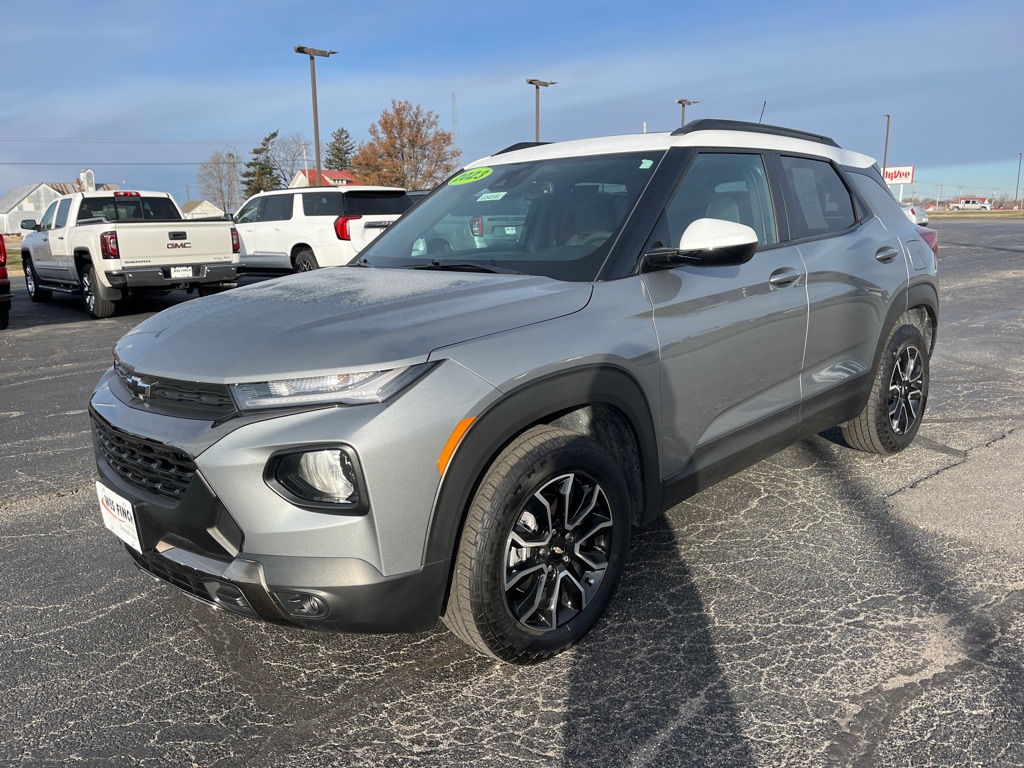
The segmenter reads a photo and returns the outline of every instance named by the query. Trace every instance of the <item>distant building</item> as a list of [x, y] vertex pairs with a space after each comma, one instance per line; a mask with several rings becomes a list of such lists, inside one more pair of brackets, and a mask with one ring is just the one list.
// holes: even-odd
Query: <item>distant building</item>
[[57, 182], [40, 182], [20, 186], [0, 198], [0, 233], [9, 234], [24, 233], [20, 226], [21, 221], [27, 219], [41, 220], [49, 204], [62, 195], [83, 191], [110, 191], [120, 189], [117, 184], [96, 184], [92, 169], [86, 169], [80, 173], [79, 178], [73, 183]]
[[316, 184], [317, 173], [315, 169], [311, 170], [300, 169], [288, 184], [288, 188], [316, 186], [344, 186], [359, 185], [360, 183], [352, 174], [346, 171], [340, 171], [326, 170], [321, 172], [322, 181], [321, 185]]
[[212, 203], [206, 200], [200, 201], [188, 201], [180, 206], [184, 218], [189, 219], [193, 219], [217, 217], [223, 217], [225, 212]]

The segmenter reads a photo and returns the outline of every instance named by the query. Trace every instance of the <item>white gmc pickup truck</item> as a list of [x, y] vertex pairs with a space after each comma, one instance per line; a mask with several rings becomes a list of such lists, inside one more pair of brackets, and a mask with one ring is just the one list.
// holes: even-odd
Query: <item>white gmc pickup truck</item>
[[58, 198], [46, 209], [41, 223], [31, 219], [20, 222], [23, 229], [32, 230], [21, 246], [27, 290], [33, 302], [48, 301], [54, 291], [82, 295], [87, 312], [96, 319], [113, 315], [115, 301], [148, 292], [165, 293], [174, 289], [197, 290], [202, 295], [235, 286], [240, 269], [238, 233], [227, 220], [185, 220], [173, 199], [167, 193], [132, 191], [78, 192]]

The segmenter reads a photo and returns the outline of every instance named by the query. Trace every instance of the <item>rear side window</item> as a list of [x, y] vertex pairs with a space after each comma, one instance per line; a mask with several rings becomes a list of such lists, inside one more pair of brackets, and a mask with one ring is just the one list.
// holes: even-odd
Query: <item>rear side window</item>
[[260, 221], [273, 221], [290, 220], [292, 215], [292, 208], [294, 196], [289, 194], [283, 194], [279, 195], [270, 195], [265, 199], [262, 211], [260, 217]]
[[357, 216], [388, 215], [400, 215], [406, 211], [412, 206], [413, 202], [404, 191], [362, 191], [358, 192], [348, 192], [344, 195], [347, 209], [347, 215]]
[[798, 239], [825, 236], [846, 231], [855, 224], [856, 218], [850, 192], [833, 166], [825, 161], [794, 157], [782, 156], [780, 160], [782, 165], [787, 197], [789, 220], [792, 239]]
[[71, 203], [71, 199], [68, 198], [60, 201], [56, 214], [55, 228], [62, 228], [66, 226]]

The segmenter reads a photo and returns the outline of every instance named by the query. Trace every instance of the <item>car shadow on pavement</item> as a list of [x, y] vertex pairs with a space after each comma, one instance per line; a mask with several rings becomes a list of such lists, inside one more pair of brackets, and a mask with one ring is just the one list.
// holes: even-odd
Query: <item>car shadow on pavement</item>
[[[898, 621], [905, 636], [917, 635], [926, 640], [926, 652], [896, 678], [865, 690], [849, 704], [856, 713], [834, 737], [825, 754], [825, 765], [874, 765], [888, 762], [903, 738], [908, 719], [937, 719], [925, 732], [933, 733], [924, 744], [908, 745], [923, 763], [944, 764], [951, 752], [928, 756], [928, 749], [952, 749], [962, 765], [1000, 753], [1000, 764], [1024, 765], [1024, 743], [1020, 724], [1024, 722], [1024, 655], [1013, 625], [1024, 611], [1024, 592], [1011, 574], [1000, 584], [1003, 573], [991, 554], [964, 542], [924, 530], [897, 515], [878, 490], [851, 470], [860, 461], [872, 461], [871, 456], [848, 462], [823, 442], [810, 439], [796, 448], [835, 480], [842, 510], [857, 510], [873, 543], [871, 556], [878, 570], [897, 582], [897, 595], [889, 595], [897, 615], [884, 619], [891, 624]], [[946, 724], [938, 722], [947, 711], [956, 711], [956, 719]], [[851, 595], [851, 602], [868, 602], [872, 595]], [[878, 461], [899, 461], [894, 457], [873, 457]]]
[[716, 653], [706, 608], [687, 567], [678, 557], [679, 545], [667, 520], [662, 515], [653, 523], [634, 532], [626, 568], [610, 609], [592, 633], [573, 651], [574, 661], [568, 677], [563, 766], [603, 765], [746, 766], [755, 764], [742, 732], [738, 711]]

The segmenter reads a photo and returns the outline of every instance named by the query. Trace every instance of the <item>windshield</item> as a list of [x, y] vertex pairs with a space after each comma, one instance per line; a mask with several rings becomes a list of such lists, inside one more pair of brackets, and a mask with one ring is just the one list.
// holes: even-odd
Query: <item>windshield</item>
[[568, 281], [592, 281], [596, 278], [619, 229], [655, 170], [663, 151], [556, 159], [496, 165], [462, 172], [397, 222], [363, 253], [359, 264], [376, 267], [473, 269], [541, 275]]

